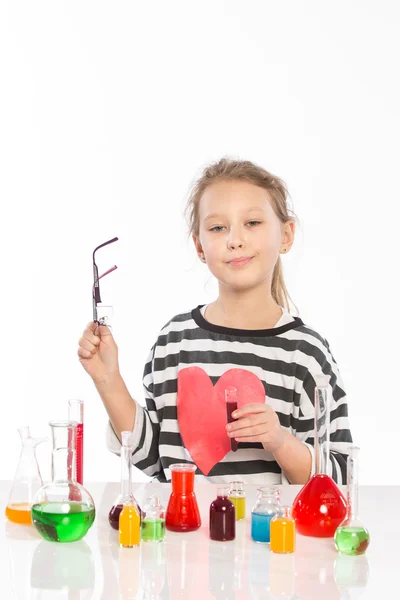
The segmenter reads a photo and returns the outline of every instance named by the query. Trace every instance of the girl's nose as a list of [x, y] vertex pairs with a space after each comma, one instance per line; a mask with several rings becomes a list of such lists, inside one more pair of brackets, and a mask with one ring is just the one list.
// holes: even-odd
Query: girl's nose
[[231, 229], [228, 236], [227, 243], [229, 249], [231, 249], [242, 248], [244, 244], [243, 236], [241, 235], [239, 231], [234, 231], [236, 230]]

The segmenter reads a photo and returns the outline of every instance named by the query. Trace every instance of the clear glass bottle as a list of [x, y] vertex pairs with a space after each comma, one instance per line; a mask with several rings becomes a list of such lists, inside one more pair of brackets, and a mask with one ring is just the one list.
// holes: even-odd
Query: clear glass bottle
[[75, 456], [75, 433], [76, 423], [71, 421], [50, 421], [53, 446], [52, 457], [52, 481], [48, 484], [41, 487], [32, 501], [31, 515], [33, 524], [41, 536], [48, 541], [63, 542], [72, 542], [81, 539], [91, 527], [95, 518], [95, 507], [93, 499], [87, 490], [76, 481], [75, 469], [76, 465]]
[[246, 493], [244, 489], [244, 485], [243, 481], [234, 481], [230, 482], [228, 499], [234, 504], [235, 508], [236, 520], [240, 520], [245, 519], [246, 515]]
[[276, 514], [271, 521], [270, 531], [271, 533], [271, 539], [270, 548], [272, 552], [279, 553], [291, 553], [295, 551], [295, 535], [296, 531], [295, 522], [291, 515], [291, 507], [287, 506], [280, 506], [278, 509]]
[[172, 477], [172, 491], [169, 500], [166, 513], [166, 528], [172, 531], [181, 532], [188, 532], [196, 530], [201, 526], [201, 520], [196, 497], [194, 491], [194, 485], [196, 465], [188, 463], [178, 463], [170, 466]]
[[363, 525], [358, 516], [358, 504], [359, 466], [359, 454], [360, 448], [356, 446], [351, 446], [349, 450], [347, 461], [347, 511], [345, 519], [336, 530], [334, 538], [336, 548], [341, 554], [350, 555], [361, 555], [365, 553], [369, 544], [370, 538], [369, 532]]
[[142, 514], [141, 529], [141, 537], [143, 541], [149, 541], [160, 542], [164, 540], [165, 534], [165, 512], [164, 508], [161, 504], [158, 495], [154, 495], [149, 497], [146, 503]]
[[36, 456], [36, 446], [41, 443], [48, 440], [45, 438], [31, 438], [28, 426], [23, 426], [18, 429], [22, 444], [22, 447], [16, 472], [6, 508], [5, 513], [7, 518], [14, 523], [25, 524], [31, 524], [31, 507], [33, 498], [36, 493], [43, 485], [43, 483]]
[[270, 543], [270, 524], [277, 511], [280, 506], [280, 490], [275, 486], [269, 485], [258, 488], [257, 500], [252, 509], [251, 520], [251, 536], [254, 541], [260, 543]]
[[217, 488], [217, 498], [210, 504], [209, 521], [210, 539], [217, 541], [231, 541], [235, 539], [235, 508], [233, 503], [228, 499], [229, 487], [226, 486]]
[[328, 382], [326, 376], [322, 376], [317, 379], [315, 394], [315, 473], [303, 487], [298, 494], [293, 502], [292, 513], [298, 532], [303, 535], [317, 537], [333, 537], [337, 528], [346, 516], [346, 501], [338, 486], [327, 473], [328, 466], [330, 461], [329, 450], [329, 434], [330, 416], [328, 398]]
[[108, 516], [111, 527], [119, 532], [119, 520], [124, 504], [135, 504], [140, 516], [141, 510], [132, 492], [131, 473], [131, 457], [133, 449], [132, 442], [132, 431], [125, 431], [121, 433], [121, 441], [122, 441], [120, 458], [121, 472], [120, 492], [109, 512]]

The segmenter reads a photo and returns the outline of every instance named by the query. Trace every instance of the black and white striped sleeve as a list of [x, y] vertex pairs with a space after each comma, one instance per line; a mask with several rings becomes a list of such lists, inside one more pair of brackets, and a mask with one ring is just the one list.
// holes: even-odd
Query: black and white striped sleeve
[[347, 398], [340, 373], [336, 363], [330, 351], [328, 343], [324, 340], [322, 351], [316, 353], [309, 363], [309, 367], [304, 378], [300, 401], [300, 420], [301, 424], [297, 436], [304, 441], [309, 448], [313, 459], [312, 474], [315, 474], [314, 428], [314, 397], [317, 378], [323, 374], [329, 381], [330, 434], [330, 459], [327, 469], [328, 473], [337, 484], [346, 484], [348, 446], [352, 443], [352, 439], [348, 417], [348, 409]]
[[[153, 366], [154, 346], [144, 368], [143, 380], [146, 408], [136, 403], [136, 415], [133, 430], [133, 445], [132, 464], [150, 477], [157, 477], [161, 470], [161, 464], [159, 452], [159, 444], [160, 424], [158, 418], [153, 391]], [[109, 423], [107, 435], [107, 443], [109, 450], [119, 454], [121, 446]]]

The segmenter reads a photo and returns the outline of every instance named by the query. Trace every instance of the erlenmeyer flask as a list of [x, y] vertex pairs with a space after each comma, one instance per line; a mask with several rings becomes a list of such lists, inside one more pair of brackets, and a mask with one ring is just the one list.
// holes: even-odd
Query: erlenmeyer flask
[[23, 426], [18, 429], [21, 438], [22, 448], [14, 480], [9, 497], [5, 512], [7, 518], [13, 522], [23, 524], [31, 524], [31, 508], [33, 497], [43, 484], [36, 456], [36, 446], [41, 443], [48, 440], [45, 438], [31, 438], [28, 426]]
[[328, 388], [325, 376], [317, 381], [315, 393], [315, 473], [300, 491], [293, 502], [292, 515], [295, 520], [297, 532], [305, 536], [322, 537], [333, 537], [337, 528], [343, 520], [346, 514], [346, 502], [344, 497], [337, 485], [327, 473], [327, 467], [329, 463], [329, 421]]
[[52, 480], [49, 484], [42, 486], [33, 499], [31, 513], [33, 524], [41, 536], [48, 541], [65, 542], [72, 542], [81, 539], [91, 527], [95, 518], [95, 509], [94, 502], [90, 494], [83, 486], [76, 482], [75, 439], [75, 433], [76, 423], [72, 421], [51, 421], [50, 425], [52, 432], [53, 449], [52, 454]]
[[194, 485], [196, 465], [187, 463], [177, 463], [170, 466], [172, 477], [172, 492], [169, 499], [166, 514], [166, 528], [172, 531], [179, 532], [188, 532], [197, 530], [201, 525], [201, 520], [196, 497], [194, 491]]

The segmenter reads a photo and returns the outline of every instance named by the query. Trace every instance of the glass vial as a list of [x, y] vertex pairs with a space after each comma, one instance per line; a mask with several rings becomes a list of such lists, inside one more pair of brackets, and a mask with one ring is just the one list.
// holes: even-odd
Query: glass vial
[[[230, 386], [225, 389], [225, 396], [227, 416], [227, 424], [235, 421], [236, 420], [232, 417], [232, 413], [238, 408], [237, 388], [233, 387], [234, 386]], [[230, 442], [231, 450], [235, 453], [238, 449], [238, 442], [234, 438], [230, 438]]]
[[295, 534], [296, 530], [295, 526], [295, 522], [291, 515], [291, 507], [287, 506], [280, 506], [278, 509], [276, 514], [271, 521], [270, 531], [271, 533], [271, 539], [270, 548], [272, 552], [279, 553], [291, 553], [295, 551]]
[[246, 493], [244, 489], [244, 485], [243, 481], [232, 481], [230, 484], [228, 499], [235, 505], [235, 510], [236, 520], [240, 520], [245, 519], [246, 515]]
[[369, 544], [370, 538], [369, 532], [363, 525], [358, 516], [358, 504], [359, 466], [359, 454], [360, 448], [356, 446], [351, 446], [349, 450], [347, 461], [347, 512], [346, 517], [337, 529], [334, 538], [336, 548], [341, 554], [350, 555], [361, 555], [365, 553]]
[[210, 508], [209, 519], [210, 539], [217, 541], [231, 541], [235, 539], [235, 505], [228, 499], [229, 487], [221, 487], [217, 489], [217, 498], [211, 503]]
[[147, 501], [142, 514], [141, 527], [141, 537], [143, 541], [147, 541], [160, 542], [164, 540], [165, 534], [165, 512], [164, 508], [161, 504], [158, 496], [153, 494]]
[[123, 431], [121, 434], [122, 443], [121, 452], [121, 477], [122, 509], [119, 515], [119, 536], [120, 546], [127, 548], [139, 545], [140, 541], [141, 514], [137, 503], [132, 493], [131, 484], [131, 465], [132, 443], [132, 431]]
[[252, 509], [251, 520], [251, 536], [254, 541], [260, 543], [270, 543], [270, 526], [272, 518], [276, 515], [277, 511], [280, 506], [280, 490], [275, 486], [263, 486], [258, 489], [257, 499]]

